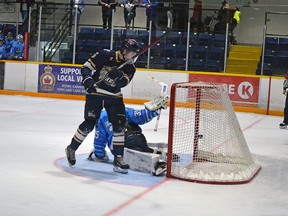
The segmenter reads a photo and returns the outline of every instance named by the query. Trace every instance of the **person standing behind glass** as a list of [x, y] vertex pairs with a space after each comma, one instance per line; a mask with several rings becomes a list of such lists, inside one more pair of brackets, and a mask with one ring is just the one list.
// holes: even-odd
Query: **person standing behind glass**
[[151, 19], [152, 23], [152, 29], [156, 30], [157, 28], [158, 30], [158, 18], [159, 20], [158, 13], [158, 0], [143, 0], [139, 6], [146, 7], [146, 12], [147, 20], [146, 25], [148, 30], [149, 29], [150, 21]]
[[79, 31], [79, 26], [81, 14], [83, 14], [84, 10], [84, 0], [70, 0], [70, 4], [72, 13], [71, 19], [72, 17], [72, 24], [75, 24], [75, 16], [76, 12], [75, 14], [76, 9], [75, 5], [77, 2], [77, 34]]
[[124, 8], [124, 18], [125, 26], [126, 28], [130, 28], [131, 22], [136, 16], [136, 11], [137, 1], [135, 0], [124, 0], [124, 1], [120, 3], [120, 6]]
[[36, 0], [19, 0], [15, 1], [20, 3], [20, 10], [21, 16], [23, 23], [27, 20], [28, 20], [31, 7], [34, 5], [35, 1]]
[[111, 28], [112, 24], [112, 14], [113, 10], [115, 10], [118, 3], [114, 0], [102, 0], [98, 1], [98, 4], [102, 6], [102, 16], [103, 24], [103, 28], [107, 28], [107, 22], [108, 24], [108, 28]]
[[193, 14], [190, 20], [191, 30], [191, 31], [195, 32], [194, 31], [200, 32], [200, 31], [202, 27], [202, 1], [200, 0], [194, 0]]

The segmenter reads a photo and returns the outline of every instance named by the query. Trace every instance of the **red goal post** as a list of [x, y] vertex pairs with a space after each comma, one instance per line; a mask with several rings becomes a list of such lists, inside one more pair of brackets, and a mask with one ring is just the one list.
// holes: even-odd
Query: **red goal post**
[[[250, 182], [261, 168], [257, 160], [252, 157], [228, 95], [227, 88], [225, 84], [198, 82], [192, 82], [190, 83], [175, 83], [171, 86], [168, 142], [167, 177], [179, 179], [194, 182], [217, 184], [238, 184]], [[180, 156], [180, 161], [173, 160], [172, 155], [176, 155]]]

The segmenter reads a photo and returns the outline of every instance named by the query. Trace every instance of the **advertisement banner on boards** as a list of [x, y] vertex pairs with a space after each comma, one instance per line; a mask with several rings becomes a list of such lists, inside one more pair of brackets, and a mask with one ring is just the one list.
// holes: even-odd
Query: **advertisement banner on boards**
[[228, 88], [229, 97], [232, 102], [252, 104], [256, 104], [258, 103], [259, 95], [259, 82], [260, 84], [259, 78], [255, 77], [228, 76], [230, 75], [225, 76], [209, 74], [189, 74], [189, 82], [197, 82], [199, 81], [204, 82], [208, 82], [226, 84]]
[[85, 95], [86, 91], [85, 93], [84, 87], [81, 84], [82, 78], [81, 74], [80, 67], [63, 66], [47, 65], [39, 65], [39, 73], [38, 88], [38, 92], [51, 93], [62, 94], [66, 94]]

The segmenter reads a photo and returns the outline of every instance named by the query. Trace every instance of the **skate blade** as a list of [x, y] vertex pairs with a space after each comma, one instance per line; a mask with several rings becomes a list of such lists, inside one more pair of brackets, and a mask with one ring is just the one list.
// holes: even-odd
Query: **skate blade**
[[122, 169], [119, 167], [114, 166], [113, 171], [116, 172], [124, 174], [127, 174], [128, 173], [128, 169]]
[[287, 126], [279, 126], [280, 129], [287, 129]]
[[101, 159], [89, 157], [88, 156], [87, 160], [97, 162], [105, 163], [109, 163], [109, 159]]
[[166, 172], [167, 168], [158, 168], [153, 174], [154, 176], [158, 176], [162, 175]]
[[69, 156], [67, 155], [69, 155], [67, 151], [67, 149], [65, 149], [66, 157], [68, 163], [70, 167], [73, 167], [76, 163], [76, 159], [74, 163], [75, 164], [70, 163], [69, 158], [68, 160]]

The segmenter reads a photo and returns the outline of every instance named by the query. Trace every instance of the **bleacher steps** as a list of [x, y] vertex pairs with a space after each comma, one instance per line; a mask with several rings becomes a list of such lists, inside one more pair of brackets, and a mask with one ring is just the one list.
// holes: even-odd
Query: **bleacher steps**
[[228, 58], [227, 57], [226, 73], [241, 74], [246, 74], [255, 75], [256, 73], [257, 67], [261, 54], [262, 47], [252, 46], [233, 45], [230, 50]]

